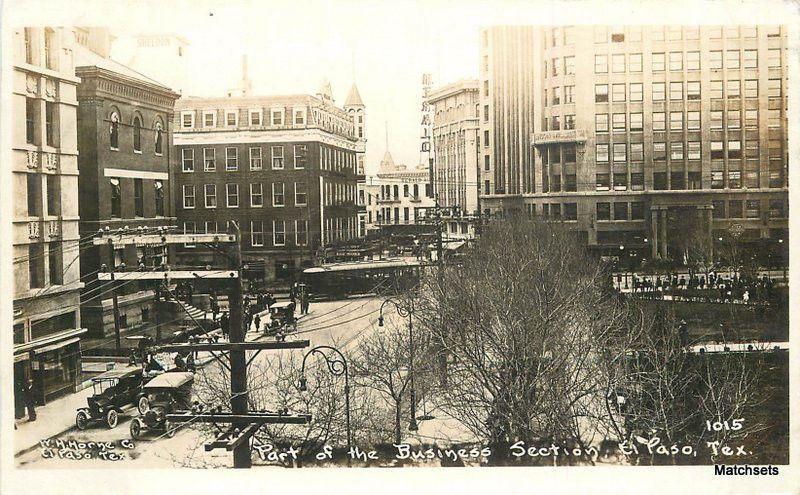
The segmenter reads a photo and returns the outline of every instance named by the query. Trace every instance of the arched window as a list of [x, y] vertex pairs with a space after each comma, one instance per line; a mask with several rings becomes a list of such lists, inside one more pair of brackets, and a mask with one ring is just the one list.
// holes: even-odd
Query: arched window
[[119, 114], [115, 111], [111, 113], [110, 118], [111, 123], [110, 126], [110, 147], [115, 150], [119, 149]]
[[133, 143], [134, 151], [141, 152], [142, 148], [141, 147], [141, 120], [139, 116], [135, 116], [133, 120]]
[[155, 154], [160, 155], [163, 153], [163, 126], [160, 120], [155, 123]]

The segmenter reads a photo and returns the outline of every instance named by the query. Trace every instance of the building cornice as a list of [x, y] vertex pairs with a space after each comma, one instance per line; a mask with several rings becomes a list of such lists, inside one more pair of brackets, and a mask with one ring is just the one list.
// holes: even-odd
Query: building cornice
[[[180, 95], [164, 87], [156, 85], [95, 66], [85, 66], [76, 68], [76, 74], [81, 78], [82, 82], [78, 89], [78, 97], [80, 101], [95, 96], [118, 97], [124, 97], [134, 101], [139, 101], [152, 104], [164, 111], [173, 112], [176, 101]], [[87, 92], [88, 84], [93, 79], [97, 81], [96, 85]]]

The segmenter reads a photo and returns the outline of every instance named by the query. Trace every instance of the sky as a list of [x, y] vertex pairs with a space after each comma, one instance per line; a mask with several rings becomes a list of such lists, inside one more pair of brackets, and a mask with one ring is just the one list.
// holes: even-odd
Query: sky
[[[435, 87], [469, 77], [477, 77], [479, 24], [475, 22], [456, 22], [445, 10], [423, 9], [416, 3], [398, 3], [396, 8], [387, 8], [386, 2], [358, 3], [281, 4], [254, 2], [245, 4], [212, 5], [185, 11], [179, 24], [173, 24], [167, 32], [157, 24], [143, 29], [135, 24], [111, 30], [119, 37], [111, 54], [124, 64], [129, 58], [130, 35], [144, 33], [171, 32], [186, 38], [190, 44], [186, 53], [190, 77], [184, 93], [196, 96], [224, 95], [226, 90], [237, 86], [241, 76], [241, 57], [248, 56], [248, 72], [255, 95], [316, 93], [324, 79], [330, 80], [337, 105], [343, 104], [354, 80], [366, 106], [367, 172], [375, 172], [388, 146], [396, 162], [415, 167], [420, 161], [421, 80], [424, 72], [432, 73]], [[159, 73], [148, 73], [150, 77], [159, 80]]]

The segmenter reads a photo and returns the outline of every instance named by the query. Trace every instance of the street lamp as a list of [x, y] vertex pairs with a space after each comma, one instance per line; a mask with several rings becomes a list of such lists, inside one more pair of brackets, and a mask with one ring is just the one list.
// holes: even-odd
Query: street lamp
[[383, 309], [387, 303], [392, 303], [395, 307], [399, 315], [404, 318], [408, 318], [409, 340], [410, 351], [409, 362], [410, 384], [411, 416], [411, 420], [409, 424], [409, 431], [415, 432], [419, 430], [416, 417], [416, 397], [414, 383], [414, 370], [413, 366], [414, 350], [413, 329], [412, 318], [413, 308], [403, 306], [395, 300], [391, 298], [387, 298], [381, 305], [379, 311], [378, 326], [382, 328], [384, 324]]
[[[325, 361], [329, 371], [334, 376], [340, 376], [344, 375], [345, 379], [344, 394], [345, 392], [345, 409], [348, 456], [351, 448], [350, 404], [349, 394], [350, 390], [349, 385], [349, 376], [347, 360], [339, 350], [332, 346], [318, 346], [308, 351], [304, 356], [301, 368], [301, 377], [299, 380], [299, 390], [303, 392], [307, 391], [307, 379], [305, 376], [305, 370], [307, 358], [312, 354], [316, 354], [322, 357]], [[335, 355], [330, 356], [327, 352]]]

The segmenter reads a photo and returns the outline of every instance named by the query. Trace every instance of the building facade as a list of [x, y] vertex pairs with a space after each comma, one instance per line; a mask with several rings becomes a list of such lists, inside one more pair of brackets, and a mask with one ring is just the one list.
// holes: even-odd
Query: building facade
[[772, 243], [788, 239], [787, 61], [787, 28], [779, 26], [625, 26], [493, 27], [481, 31], [481, 71], [483, 207], [489, 211], [526, 210], [532, 214], [560, 217], [586, 233], [588, 244], [606, 252], [648, 259], [680, 259], [686, 252], [687, 224], [695, 225], [712, 251], [717, 241], [731, 234], [744, 239]]
[[417, 208], [435, 206], [429, 180], [429, 174], [427, 168], [408, 169], [404, 164], [396, 164], [388, 150], [380, 164], [377, 175], [367, 179], [367, 200], [368, 218], [372, 218], [379, 229], [410, 233], [414, 230], [408, 227], [417, 224]]
[[440, 205], [444, 207], [457, 207], [464, 213], [477, 214], [479, 209], [478, 201], [479, 183], [478, 159], [479, 153], [478, 142], [480, 105], [477, 80], [464, 80], [433, 90], [427, 99], [433, 108], [434, 188]]
[[[289, 282], [299, 269], [312, 264], [320, 248], [355, 238], [358, 233], [358, 218], [356, 206], [359, 142], [356, 125], [345, 109], [335, 106], [328, 85], [316, 96], [305, 95], [215, 98], [181, 98], [176, 107], [175, 144], [177, 163], [172, 173], [178, 224], [185, 232], [226, 232], [229, 221], [235, 220], [241, 229], [243, 261], [247, 267], [245, 277], [270, 282]], [[188, 264], [205, 264], [213, 259], [213, 253], [201, 246], [185, 246], [177, 252], [179, 259]]]
[[[172, 158], [171, 140], [174, 103], [179, 95], [162, 85], [109, 58], [108, 43], [94, 43], [82, 40], [103, 39], [91, 29], [76, 29], [75, 60], [75, 73], [81, 80], [77, 94], [79, 105], [77, 122], [78, 126], [80, 213], [81, 238], [89, 238], [100, 229], [130, 228], [154, 233], [160, 228], [174, 225], [176, 220], [172, 213], [172, 198], [170, 194], [169, 171]], [[115, 326], [111, 293], [103, 290], [96, 276], [103, 265], [116, 267], [123, 263], [129, 267], [160, 265], [168, 256], [166, 246], [121, 246], [114, 248], [90, 245], [81, 251], [81, 269], [85, 286], [81, 312], [83, 323], [94, 338], [114, 334]], [[147, 282], [119, 284], [117, 291], [121, 329], [134, 328], [150, 322], [154, 312], [154, 292]]]
[[35, 400], [40, 404], [58, 395], [75, 391], [80, 369], [80, 336], [87, 331], [82, 328], [79, 309], [81, 287], [79, 251], [84, 244], [79, 237], [78, 153], [76, 129], [77, 100], [76, 91], [79, 80], [75, 77], [73, 55], [70, 48], [71, 32], [60, 28], [36, 27], [15, 30], [13, 34], [13, 69], [11, 109], [13, 113], [11, 179], [16, 200], [12, 201], [14, 284], [13, 321], [15, 412], [18, 418], [23, 414], [22, 385], [33, 380]]

